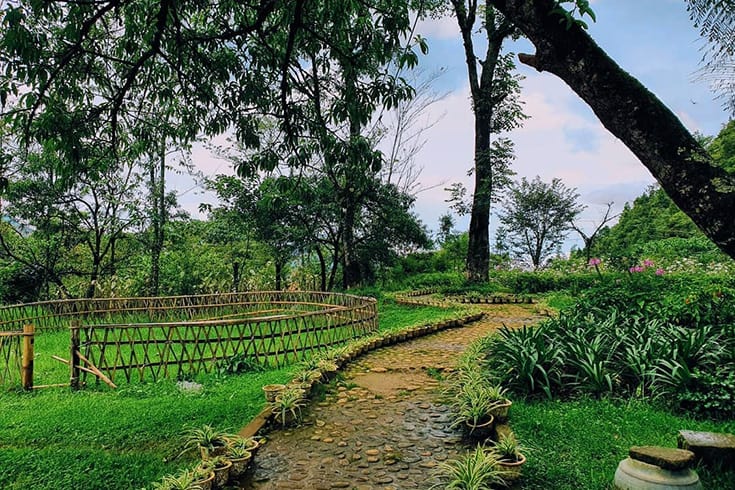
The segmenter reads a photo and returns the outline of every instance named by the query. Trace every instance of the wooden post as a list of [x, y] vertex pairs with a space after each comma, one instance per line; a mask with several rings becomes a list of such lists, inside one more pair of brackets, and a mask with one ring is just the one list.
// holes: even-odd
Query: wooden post
[[34, 338], [35, 328], [33, 324], [28, 324], [23, 327], [22, 361], [21, 372], [21, 380], [24, 389], [29, 390], [33, 389], [33, 378], [34, 356]]
[[77, 320], [72, 320], [70, 328], [71, 333], [70, 352], [70, 385], [73, 390], [78, 390], [80, 386], [80, 371], [79, 367], [80, 361], [78, 354], [80, 350], [80, 322]]

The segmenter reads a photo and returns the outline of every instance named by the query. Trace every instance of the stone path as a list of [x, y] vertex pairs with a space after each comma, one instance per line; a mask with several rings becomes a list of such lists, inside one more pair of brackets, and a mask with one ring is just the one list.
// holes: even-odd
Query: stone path
[[451, 370], [468, 344], [506, 324], [510, 326], [532, 323], [539, 319], [531, 305], [483, 305], [485, 316], [482, 320], [461, 328], [454, 328], [403, 343], [378, 349], [363, 356], [344, 371], [344, 381], [328, 394], [325, 401], [314, 404], [306, 415], [303, 425], [296, 429], [272, 432], [266, 445], [260, 449], [246, 480], [241, 483], [240, 489], [305, 489], [326, 490], [336, 488], [365, 490], [429, 489], [436, 484], [435, 467], [441, 462], [457, 456], [462, 450], [460, 433], [452, 428], [447, 408], [440, 403], [440, 382], [429, 375]]

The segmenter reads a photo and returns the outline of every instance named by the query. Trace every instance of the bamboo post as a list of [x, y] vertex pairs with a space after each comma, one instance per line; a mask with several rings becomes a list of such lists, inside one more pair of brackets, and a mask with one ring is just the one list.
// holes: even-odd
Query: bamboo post
[[77, 320], [72, 320], [70, 328], [71, 335], [70, 350], [70, 358], [69, 362], [70, 366], [70, 385], [73, 390], [78, 390], [80, 386], [80, 371], [79, 367], [80, 361], [78, 354], [80, 350], [80, 322]]
[[21, 371], [21, 377], [23, 388], [27, 390], [33, 389], [34, 345], [34, 338], [35, 328], [33, 324], [28, 324], [23, 326], [23, 328], [22, 364]]

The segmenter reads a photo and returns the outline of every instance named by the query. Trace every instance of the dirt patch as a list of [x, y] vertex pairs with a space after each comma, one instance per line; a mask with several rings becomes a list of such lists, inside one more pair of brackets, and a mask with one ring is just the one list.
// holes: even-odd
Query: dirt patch
[[414, 372], [388, 371], [386, 372], [378, 372], [356, 373], [352, 381], [359, 386], [368, 390], [376, 395], [385, 396], [395, 395], [401, 392], [414, 391], [419, 387], [425, 386], [431, 383], [432, 379], [422, 371]]

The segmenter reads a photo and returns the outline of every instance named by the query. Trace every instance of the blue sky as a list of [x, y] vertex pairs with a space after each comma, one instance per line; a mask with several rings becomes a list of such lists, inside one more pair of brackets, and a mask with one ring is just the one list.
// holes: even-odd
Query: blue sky
[[[568, 186], [577, 188], [587, 209], [579, 219], [582, 227], [593, 228], [601, 216], [607, 202], [614, 202], [617, 210], [640, 194], [654, 179], [641, 163], [614, 137], [604, 129], [590, 109], [562, 82], [554, 76], [519, 65], [518, 70], [524, 77], [522, 99], [529, 118], [521, 128], [507, 135], [516, 143], [516, 160], [513, 165], [518, 178], [539, 176], [547, 182], [558, 176]], [[598, 0], [591, 2], [598, 22], [588, 22], [590, 35], [618, 64], [637, 78], [675, 113], [689, 130], [714, 136], [728, 119], [728, 115], [705, 83], [696, 79], [703, 44], [688, 17], [684, 0]], [[423, 168], [420, 178], [421, 187], [431, 189], [418, 194], [415, 210], [429, 229], [436, 229], [439, 216], [448, 210], [444, 188], [454, 182], [464, 182], [471, 191], [472, 184], [466, 172], [472, 167], [473, 125], [462, 46], [455, 19], [449, 17], [421, 24], [420, 30], [429, 42], [429, 53], [420, 63], [424, 70], [444, 68], [446, 72], [437, 83], [436, 90], [449, 92], [446, 98], [432, 106], [430, 117], [441, 118], [425, 133], [427, 143], [417, 157], [417, 164]], [[196, 149], [192, 160], [204, 174], [225, 173], [229, 164], [211, 158], [201, 149]], [[195, 216], [199, 202], [212, 199], [194, 191], [180, 195], [181, 205]], [[508, 47], [513, 52], [534, 52], [529, 42], [521, 39]], [[582, 243], [571, 234], [564, 248]], [[458, 219], [458, 229], [467, 230], [467, 221]], [[183, 193], [190, 185], [172, 182]]]
[[[617, 210], [640, 194], [654, 179], [641, 163], [614, 137], [604, 129], [590, 109], [562, 82], [551, 74], [541, 73], [519, 64], [518, 70], [524, 77], [522, 99], [530, 119], [519, 129], [507, 135], [516, 143], [516, 160], [513, 166], [519, 178], [540, 175], [546, 182], [558, 176], [567, 186], [576, 187], [587, 209], [579, 219], [583, 227], [593, 228], [605, 209], [605, 203], [614, 201]], [[598, 22], [588, 22], [590, 34], [609, 55], [659, 97], [682, 121], [688, 129], [706, 134], [716, 134], [729, 117], [705, 83], [697, 80], [696, 74], [702, 54], [702, 43], [688, 16], [684, 0], [598, 0], [591, 2]], [[451, 91], [450, 95], [431, 110], [444, 116], [427, 134], [429, 140], [417, 160], [424, 168], [421, 178], [423, 187], [440, 186], [417, 196], [416, 211], [430, 228], [436, 228], [439, 216], [447, 210], [441, 182], [464, 181], [470, 190], [472, 183], [465, 173], [472, 166], [472, 120], [463, 54], [455, 19], [449, 18], [421, 25], [421, 30], [429, 40], [430, 52], [422, 64], [428, 67], [447, 67], [441, 88]], [[534, 48], [527, 40], [520, 40], [509, 46], [509, 51], [532, 53]], [[581, 243], [574, 234], [570, 236], [565, 248]], [[467, 218], [458, 220], [458, 229], [466, 230]]]

